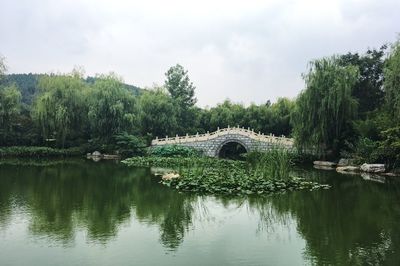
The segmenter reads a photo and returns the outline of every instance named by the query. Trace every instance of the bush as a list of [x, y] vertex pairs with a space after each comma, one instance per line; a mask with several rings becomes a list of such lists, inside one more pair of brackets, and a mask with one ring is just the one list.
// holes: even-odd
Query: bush
[[400, 167], [400, 127], [395, 127], [389, 129], [382, 132], [382, 136], [383, 140], [379, 143], [379, 147], [378, 151], [388, 168], [391, 169]]
[[174, 145], [164, 145], [166, 146], [162, 146], [156, 147], [150, 150], [150, 156], [169, 157], [192, 157], [201, 156], [202, 154], [201, 152], [191, 147], [182, 146]]
[[359, 138], [355, 144], [354, 144], [347, 142], [346, 145], [348, 147], [346, 151], [342, 151], [341, 153], [342, 157], [349, 158], [353, 158], [357, 164], [368, 163], [375, 163], [379, 162], [380, 157], [378, 146], [379, 148], [379, 143], [378, 141], [374, 141], [368, 138]]
[[57, 149], [46, 147], [36, 147], [14, 146], [12, 147], [6, 147], [0, 148], [0, 157], [60, 157], [77, 156], [82, 155], [85, 153], [83, 149], [78, 147], [71, 148], [65, 149]]
[[90, 139], [87, 143], [82, 146], [86, 152], [98, 151], [105, 154], [113, 154], [117, 153], [124, 157], [139, 156], [144, 155], [147, 147], [146, 142], [143, 137], [139, 137], [134, 135], [132, 135], [125, 132], [113, 136], [112, 140], [106, 141], [104, 139], [96, 138]]
[[144, 155], [146, 146], [145, 140], [142, 138], [132, 135], [125, 133], [124, 133], [114, 136], [116, 144], [115, 147], [123, 157], [142, 155]]

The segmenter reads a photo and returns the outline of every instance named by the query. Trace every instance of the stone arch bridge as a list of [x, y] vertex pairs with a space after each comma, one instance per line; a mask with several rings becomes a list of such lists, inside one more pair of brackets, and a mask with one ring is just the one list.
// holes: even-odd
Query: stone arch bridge
[[225, 145], [229, 143], [237, 143], [242, 145], [247, 152], [258, 150], [259, 151], [265, 151], [277, 148], [282, 148], [290, 150], [294, 148], [294, 140], [283, 136], [265, 135], [259, 132], [257, 133], [253, 130], [236, 127], [228, 127], [229, 128], [219, 129], [219, 128], [214, 132], [202, 134], [191, 135], [171, 137], [162, 138], [162, 139], [157, 138], [151, 141], [151, 147], [156, 147], [166, 145], [180, 145], [190, 147], [192, 147], [201, 151], [206, 155], [212, 157], [218, 157], [222, 148]]

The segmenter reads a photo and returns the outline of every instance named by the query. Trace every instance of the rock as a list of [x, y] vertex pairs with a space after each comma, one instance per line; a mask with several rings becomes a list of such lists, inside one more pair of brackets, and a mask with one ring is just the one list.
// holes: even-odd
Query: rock
[[363, 163], [365, 164], [361, 165], [361, 170], [365, 172], [372, 173], [381, 173], [385, 172], [385, 165], [383, 164], [369, 164]]
[[342, 158], [341, 158], [338, 163], [337, 166], [349, 166], [354, 165], [354, 159]]
[[98, 151], [94, 151], [92, 154], [92, 156], [96, 157], [100, 157], [103, 155]]
[[171, 180], [177, 178], [178, 178], [181, 176], [177, 173], [167, 173], [168, 174], [164, 174], [162, 177], [163, 180]]
[[335, 167], [336, 165], [336, 163], [327, 161], [315, 161], [312, 163], [316, 166], [331, 167]]
[[340, 173], [355, 173], [359, 171], [360, 169], [359, 167], [355, 166], [340, 166], [336, 168], [336, 171]]

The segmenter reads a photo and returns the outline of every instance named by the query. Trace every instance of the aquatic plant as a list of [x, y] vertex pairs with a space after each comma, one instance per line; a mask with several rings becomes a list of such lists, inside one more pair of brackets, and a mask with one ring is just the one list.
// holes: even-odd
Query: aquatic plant
[[209, 194], [225, 194], [230, 195], [253, 194], [266, 194], [274, 192], [281, 192], [304, 189], [312, 190], [322, 188], [329, 188], [329, 186], [320, 184], [290, 175], [290, 154], [281, 151], [272, 153], [259, 155], [260, 160], [250, 162], [251, 158], [247, 162], [240, 161], [226, 160], [204, 157], [173, 158], [163, 157], [135, 157], [127, 159], [122, 162], [130, 166], [162, 166], [177, 169], [181, 178], [168, 179], [159, 181], [164, 185], [178, 190]]
[[299, 178], [293, 178], [281, 180], [277, 179], [268, 179], [264, 178], [253, 171], [248, 171], [244, 169], [217, 169], [205, 168], [200, 174], [198, 170], [187, 169], [180, 171], [181, 178], [170, 179], [161, 181], [162, 184], [182, 191], [193, 192], [204, 194], [220, 194], [233, 195], [281, 193], [288, 191], [306, 189], [311, 190], [323, 188], [329, 188], [329, 186]]
[[273, 149], [266, 152], [261, 152], [257, 151], [248, 153], [245, 160], [249, 163], [256, 173], [264, 178], [285, 179], [290, 179], [290, 169], [293, 164], [292, 159], [293, 153], [285, 149]]
[[189, 157], [200, 156], [201, 154], [198, 150], [190, 147], [174, 145], [164, 145], [162, 146], [156, 147], [151, 149], [150, 151], [150, 155], [152, 156], [169, 157]]

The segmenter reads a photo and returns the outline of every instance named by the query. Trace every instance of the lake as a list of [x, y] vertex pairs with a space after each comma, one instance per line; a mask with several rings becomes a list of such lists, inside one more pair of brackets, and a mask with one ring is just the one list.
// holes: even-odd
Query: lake
[[310, 169], [296, 169], [298, 175], [332, 185], [329, 190], [291, 192], [267, 196], [237, 197], [217, 197], [180, 193], [162, 185], [149, 168], [131, 168], [114, 161], [94, 162], [82, 159], [72, 159], [64, 161], [54, 160], [12, 160], [0, 161], [0, 265], [209, 265], [400, 265], [400, 182], [393, 180], [364, 180], [360, 175], [343, 175], [335, 172]]

